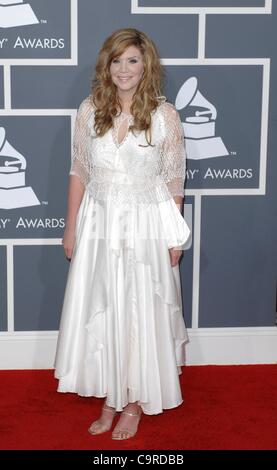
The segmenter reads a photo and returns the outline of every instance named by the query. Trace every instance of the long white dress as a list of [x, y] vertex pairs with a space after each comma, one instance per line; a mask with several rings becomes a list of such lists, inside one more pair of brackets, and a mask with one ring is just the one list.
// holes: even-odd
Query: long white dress
[[89, 95], [81, 104], [76, 118], [70, 174], [78, 176], [85, 186], [85, 192], [78, 212], [76, 224], [76, 239], [69, 269], [63, 305], [55, 362], [55, 377], [59, 379], [58, 392], [75, 392], [82, 396], [107, 397], [107, 404], [120, 411], [130, 402], [138, 401], [145, 414], [157, 414], [180, 405], [183, 401], [179, 380], [181, 366], [185, 364], [185, 344], [188, 338], [183, 316], [179, 266], [171, 267], [169, 248], [183, 246], [189, 237], [190, 231], [173, 198], [176, 195], [184, 195], [186, 160], [182, 125], [176, 109], [163, 98], [151, 117], [151, 146], [147, 145], [145, 133], [128, 130], [122, 142], [118, 142], [118, 133], [121, 125], [132, 124], [133, 116], [123, 113], [114, 119], [114, 126], [102, 137], [96, 137], [94, 126], [94, 109]]

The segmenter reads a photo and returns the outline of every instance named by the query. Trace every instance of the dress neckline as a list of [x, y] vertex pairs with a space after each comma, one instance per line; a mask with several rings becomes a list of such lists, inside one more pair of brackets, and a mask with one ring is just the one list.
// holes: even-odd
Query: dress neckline
[[[124, 144], [128, 137], [129, 133], [129, 128], [130, 126], [133, 122], [133, 115], [123, 112], [122, 112], [115, 118], [113, 127], [111, 130], [112, 134], [112, 138], [114, 143], [118, 149]], [[120, 128], [124, 121], [126, 121], [127, 119], [127, 128], [124, 136], [121, 142], [118, 141], [118, 137]]]
[[[123, 111], [121, 111], [119, 115], [115, 116], [114, 123], [115, 124], [111, 130], [112, 134], [112, 139], [115, 145], [118, 149], [123, 146], [127, 139], [129, 134], [129, 128], [131, 124], [132, 124], [134, 120], [134, 116], [130, 113], [127, 113]], [[128, 123], [126, 132], [121, 142], [119, 144], [118, 137], [120, 127], [122, 124], [127, 118], [128, 122]], [[167, 98], [163, 96], [158, 98], [163, 98], [155, 109], [155, 110], [151, 112], [151, 115], [154, 115], [157, 111], [158, 109], [161, 105], [166, 99]]]

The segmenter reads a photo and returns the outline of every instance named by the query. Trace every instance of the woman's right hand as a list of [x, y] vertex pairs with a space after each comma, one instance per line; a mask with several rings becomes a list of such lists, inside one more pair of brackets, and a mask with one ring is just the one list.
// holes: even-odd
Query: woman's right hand
[[75, 228], [66, 228], [64, 232], [64, 235], [62, 241], [63, 246], [66, 257], [70, 260], [72, 256], [73, 249], [75, 244]]

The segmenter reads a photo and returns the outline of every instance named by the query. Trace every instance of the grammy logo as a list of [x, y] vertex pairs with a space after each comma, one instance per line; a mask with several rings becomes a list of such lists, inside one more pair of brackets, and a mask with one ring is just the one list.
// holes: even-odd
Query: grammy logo
[[30, 5], [31, 4], [23, 4], [23, 0], [0, 0], [0, 27], [5, 28], [21, 26], [35, 24], [39, 23], [39, 22]]
[[181, 87], [177, 95], [175, 103], [176, 109], [179, 110], [189, 107], [192, 113], [195, 107], [194, 115], [189, 115], [183, 123], [187, 156], [187, 158], [197, 160], [207, 158], [230, 155], [220, 136], [215, 137], [215, 126], [217, 115], [217, 111], [214, 105], [209, 102], [201, 93], [198, 89], [198, 82], [196, 77], [191, 77]]
[[40, 203], [33, 190], [30, 186], [25, 186], [25, 180], [26, 160], [6, 139], [5, 129], [0, 126], [0, 209], [8, 209], [40, 205]]

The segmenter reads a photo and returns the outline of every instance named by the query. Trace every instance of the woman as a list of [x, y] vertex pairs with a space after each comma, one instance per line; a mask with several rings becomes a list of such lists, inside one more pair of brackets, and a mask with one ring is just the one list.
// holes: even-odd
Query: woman
[[100, 417], [89, 426], [90, 434], [99, 434], [110, 430], [116, 412], [122, 412], [112, 434], [112, 439], [126, 439], [135, 435], [142, 411], [147, 414], [157, 414], [181, 404], [182, 398], [179, 381], [181, 366], [185, 363], [184, 344], [188, 339], [183, 319], [179, 267], [178, 262], [190, 231], [180, 212], [183, 198], [186, 163], [182, 125], [177, 110], [160, 95], [161, 67], [155, 45], [145, 34], [135, 29], [129, 28], [116, 31], [104, 42], [99, 54], [91, 95], [81, 103], [76, 118], [68, 198], [68, 209], [63, 245], [67, 258], [71, 259], [63, 307], [55, 364], [55, 375], [59, 380], [58, 392], [73, 392], [83, 396], [106, 397]]

